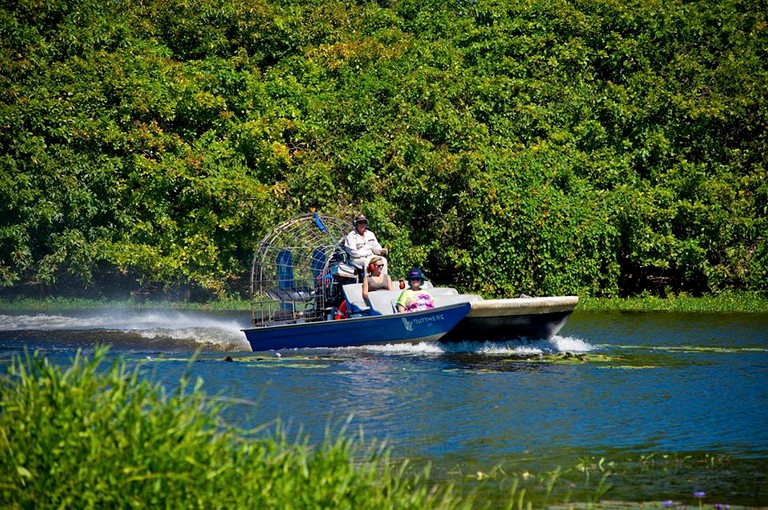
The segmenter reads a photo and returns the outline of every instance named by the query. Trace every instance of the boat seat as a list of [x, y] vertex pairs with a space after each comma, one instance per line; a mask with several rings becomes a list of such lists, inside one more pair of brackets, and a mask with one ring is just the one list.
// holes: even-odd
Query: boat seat
[[293, 301], [302, 302], [306, 302], [312, 300], [315, 295], [315, 290], [308, 287], [297, 287], [293, 288], [280, 289], [280, 288], [267, 290], [266, 293], [272, 299], [282, 302], [289, 302]]
[[370, 307], [371, 315], [391, 315], [396, 313], [395, 303], [400, 295], [402, 291], [398, 289], [394, 290], [381, 290], [369, 292], [368, 296]]
[[442, 295], [459, 295], [458, 291], [454, 288], [450, 287], [434, 287], [431, 281], [428, 280], [423, 282], [422, 287], [423, 289], [428, 291], [431, 295], [435, 296]]
[[353, 284], [347, 284], [342, 286], [343, 293], [348, 304], [348, 310], [350, 314], [359, 314], [368, 312], [370, 308], [365, 302], [362, 296], [362, 283], [355, 283]]
[[449, 287], [431, 287], [426, 289], [433, 297], [438, 296], [442, 296], [457, 295], [459, 294], [457, 290], [453, 288]]
[[[447, 295], [433, 294], [434, 303], [436, 307], [447, 306], [462, 303], [470, 303], [484, 299], [480, 295], [474, 294], [457, 294]], [[433, 292], [431, 288], [429, 292]]]
[[334, 276], [338, 275], [339, 277], [344, 278], [359, 280], [359, 270], [354, 266], [343, 263], [340, 263], [330, 267], [330, 274]]
[[[402, 291], [400, 290], [393, 290], [391, 291], [380, 291], [370, 292], [368, 296], [370, 304], [371, 315], [388, 315], [397, 313], [396, 303]], [[432, 294], [435, 307], [447, 306], [462, 303], [469, 303], [483, 299], [480, 295], [474, 294]], [[431, 288], [428, 292], [432, 293], [435, 288]]]

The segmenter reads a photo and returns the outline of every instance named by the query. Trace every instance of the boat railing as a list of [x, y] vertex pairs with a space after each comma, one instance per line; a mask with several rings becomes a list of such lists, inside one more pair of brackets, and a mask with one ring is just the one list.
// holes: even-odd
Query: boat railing
[[324, 319], [326, 312], [325, 302], [322, 292], [318, 293], [315, 289], [270, 289], [262, 295], [256, 297], [252, 302], [252, 325], [257, 326], [262, 326], [299, 321], [311, 321]]

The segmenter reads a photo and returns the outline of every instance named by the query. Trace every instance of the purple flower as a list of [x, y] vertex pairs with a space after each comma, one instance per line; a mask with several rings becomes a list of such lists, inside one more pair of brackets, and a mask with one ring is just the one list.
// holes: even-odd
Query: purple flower
[[706, 495], [707, 494], [703, 491], [698, 491], [694, 492], [694, 497], [701, 499], [705, 497]]
[[670, 508], [674, 506], [674, 501], [672, 500], [667, 500], [663, 502], [663, 506], [666, 508]]

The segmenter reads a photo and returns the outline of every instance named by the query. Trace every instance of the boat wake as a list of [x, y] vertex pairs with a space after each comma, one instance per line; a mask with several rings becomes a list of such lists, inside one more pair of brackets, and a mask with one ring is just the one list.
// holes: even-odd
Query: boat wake
[[528, 357], [569, 352], [574, 353], [583, 353], [592, 351], [597, 348], [580, 338], [555, 336], [550, 340], [529, 340], [501, 342], [480, 342], [474, 341], [442, 343], [435, 342], [412, 344], [399, 344], [371, 345], [350, 349], [363, 349], [367, 351], [397, 354], [458, 354], [511, 355], [523, 357]]
[[220, 318], [192, 312], [166, 311], [139, 311], [113, 310], [90, 315], [42, 314], [16, 315], [0, 315], [0, 346], [13, 348], [21, 345], [37, 348], [46, 348], [88, 346], [98, 343], [112, 344], [116, 349], [147, 350], [187, 350], [191, 349], [216, 350], [251, 350], [241, 331], [242, 325], [236, 319]]

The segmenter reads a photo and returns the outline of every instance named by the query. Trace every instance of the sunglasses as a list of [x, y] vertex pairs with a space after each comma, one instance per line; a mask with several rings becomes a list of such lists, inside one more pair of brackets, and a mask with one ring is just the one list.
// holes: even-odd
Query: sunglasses
[[383, 268], [384, 266], [384, 264], [376, 264], [375, 267], [379, 268]]

